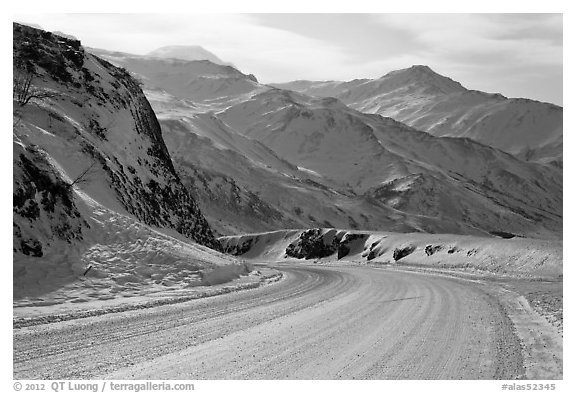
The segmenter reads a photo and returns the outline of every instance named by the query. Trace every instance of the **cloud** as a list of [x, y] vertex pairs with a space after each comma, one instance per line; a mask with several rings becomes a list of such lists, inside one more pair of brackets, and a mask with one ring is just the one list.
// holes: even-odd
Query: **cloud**
[[415, 33], [402, 29], [396, 29], [389, 27], [385, 29], [373, 18], [373, 14], [252, 14], [251, 16], [255, 23], [264, 26], [280, 29], [335, 45], [339, 48], [340, 52], [346, 56], [346, 60], [353, 62], [371, 61], [385, 53], [389, 56], [404, 53], [406, 47], [415, 48], [421, 45], [414, 39]]
[[[383, 15], [378, 18], [383, 25], [404, 29], [415, 34], [417, 42], [426, 43], [426, 48], [439, 54], [450, 54], [458, 51], [459, 58], [464, 58], [466, 53], [488, 53], [506, 50], [515, 55], [530, 51], [525, 45], [542, 50], [546, 48], [549, 53], [561, 51], [562, 20], [561, 15], [548, 15], [538, 18], [534, 15], [527, 17], [522, 15], [514, 16], [483, 14], [475, 14], [407, 15]], [[536, 57], [535, 61], [546, 59]]]

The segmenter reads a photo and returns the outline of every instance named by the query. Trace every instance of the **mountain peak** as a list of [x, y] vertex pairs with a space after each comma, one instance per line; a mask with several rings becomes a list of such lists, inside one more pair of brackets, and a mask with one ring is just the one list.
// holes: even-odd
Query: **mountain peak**
[[426, 65], [413, 65], [409, 67], [402, 69], [391, 71], [386, 74], [381, 78], [387, 78], [385, 77], [393, 76], [408, 75], [412, 77], [422, 77], [427, 76], [432, 77], [436, 76], [446, 78], [436, 72]]
[[412, 65], [411, 67], [403, 69], [391, 71], [379, 79], [383, 81], [394, 81], [402, 85], [417, 85], [424, 88], [432, 89], [437, 93], [444, 93], [444, 94], [463, 91], [467, 90], [459, 83], [436, 72], [426, 65]]
[[152, 51], [147, 54], [147, 56], [163, 58], [169, 58], [190, 61], [207, 60], [213, 63], [221, 65], [232, 65], [223, 61], [215, 55], [202, 47], [197, 45], [173, 45], [171, 46], [165, 46]]
[[417, 72], [422, 72], [435, 73], [429, 66], [425, 65], [413, 65], [407, 70], [411, 70]]

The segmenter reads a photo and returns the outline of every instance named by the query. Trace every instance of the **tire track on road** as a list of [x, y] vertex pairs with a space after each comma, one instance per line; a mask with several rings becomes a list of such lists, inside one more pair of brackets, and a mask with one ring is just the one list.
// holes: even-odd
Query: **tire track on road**
[[299, 265], [274, 265], [286, 275], [279, 283], [255, 289], [148, 309], [17, 329], [14, 333], [14, 377], [20, 379], [70, 379], [74, 378], [155, 379], [282, 379], [353, 379], [422, 379], [447, 378], [488, 379], [508, 375], [501, 370], [515, 370], [514, 362], [505, 361], [499, 353], [516, 350], [508, 335], [504, 341], [500, 324], [485, 326], [501, 314], [497, 306], [475, 285], [435, 276], [361, 267], [330, 267]]

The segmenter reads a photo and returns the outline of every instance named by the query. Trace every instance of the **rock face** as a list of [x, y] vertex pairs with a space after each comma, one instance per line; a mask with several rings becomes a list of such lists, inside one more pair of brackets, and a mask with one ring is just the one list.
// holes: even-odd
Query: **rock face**
[[13, 228], [14, 232], [13, 243], [14, 252], [35, 257], [43, 257], [46, 248], [52, 243], [59, 241], [70, 244], [83, 240], [83, 231], [88, 227], [88, 223], [82, 218], [74, 201], [72, 189], [53, 168], [41, 151], [33, 147], [25, 147], [15, 142], [13, 152], [13, 205], [14, 217]]
[[393, 253], [393, 258], [396, 262], [397, 261], [411, 254], [415, 249], [415, 247], [411, 246], [407, 246], [409, 247], [400, 248], [396, 248]]
[[[68, 241], [81, 240], [84, 224], [74, 202], [71, 183], [81, 180], [76, 186], [96, 201], [114, 210], [131, 214], [145, 224], [172, 229], [201, 244], [219, 249], [210, 228], [190, 193], [182, 183], [174, 168], [171, 158], [164, 142], [158, 121], [138, 82], [133, 79], [128, 72], [84, 51], [80, 42], [18, 24], [13, 24], [14, 72], [16, 77], [30, 80], [34, 90], [43, 94], [22, 107], [15, 101], [14, 133], [15, 145], [14, 178], [14, 230], [15, 252], [25, 253], [27, 249], [23, 244], [40, 243], [43, 248], [49, 247], [48, 236], [41, 235], [42, 228], [52, 228], [52, 234]], [[24, 219], [30, 221], [27, 230], [22, 223]]]
[[334, 254], [338, 249], [339, 240], [335, 230], [325, 233], [320, 229], [311, 229], [302, 232], [299, 238], [296, 242], [289, 245], [286, 249], [286, 255], [295, 258], [304, 259], [323, 258]]
[[[369, 235], [364, 233], [351, 233], [340, 233], [340, 240], [338, 244], [338, 259], [341, 259], [347, 256], [356, 249], [364, 247], [365, 244], [369, 237]], [[368, 260], [373, 259], [368, 256]], [[373, 247], [369, 250], [372, 251]]]
[[[347, 256], [352, 252], [356, 252], [364, 247], [369, 235], [365, 233], [352, 233], [345, 231], [333, 229], [314, 228], [302, 231], [297, 239], [288, 245], [285, 249], [285, 253], [286, 257], [302, 259], [319, 259], [329, 257], [336, 254], [338, 260]], [[243, 253], [249, 252], [254, 239], [250, 239], [243, 244]]]

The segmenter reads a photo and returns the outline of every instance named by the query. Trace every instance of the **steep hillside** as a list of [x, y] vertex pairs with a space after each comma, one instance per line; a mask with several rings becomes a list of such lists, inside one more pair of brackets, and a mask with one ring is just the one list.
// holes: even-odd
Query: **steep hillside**
[[40, 31], [14, 25], [14, 54], [15, 74], [32, 78], [36, 88], [56, 93], [52, 98], [21, 108], [22, 125], [24, 129], [20, 136], [21, 143], [38, 145], [58, 162], [70, 162], [71, 166], [62, 168], [73, 178], [84, 169], [79, 162], [94, 163], [94, 168], [106, 174], [106, 180], [114, 191], [114, 199], [127, 211], [148, 224], [171, 227], [199, 242], [208, 245], [214, 245], [210, 230], [195, 203], [180, 182], [162, 138], [161, 130], [155, 115], [140, 88], [127, 72], [83, 51], [78, 41], [72, 41]]
[[[177, 259], [204, 269], [231, 262], [219, 259], [218, 254], [201, 245], [219, 249], [219, 245], [193, 197], [176, 172], [165, 144], [157, 118], [138, 84], [126, 71], [84, 51], [80, 42], [14, 23], [13, 35], [14, 75], [14, 174], [13, 178], [14, 240], [14, 295], [23, 298], [49, 292], [71, 283], [76, 283], [90, 265], [98, 281], [115, 280], [148, 261], [146, 254], [158, 262]], [[140, 257], [136, 260], [120, 257], [118, 247], [129, 250]], [[144, 282], [153, 283], [150, 273], [141, 272], [135, 275]], [[162, 242], [163, 247], [148, 247], [156, 241]], [[200, 245], [186, 244], [185, 239], [193, 240]]]
[[226, 234], [294, 227], [306, 227], [320, 224], [350, 226], [366, 225], [374, 227], [385, 222], [398, 228], [389, 218], [391, 211], [375, 206], [369, 208], [369, 203], [348, 193], [337, 192], [333, 188], [317, 182], [315, 175], [280, 158], [267, 147], [232, 130], [211, 114], [199, 114], [172, 113], [159, 115], [167, 144], [183, 182], [193, 185], [192, 189], [212, 227], [221, 233]]
[[[410, 68], [391, 72], [378, 79], [366, 79], [347, 82], [324, 82], [298, 81], [274, 86], [322, 97], [336, 97], [351, 107], [362, 112], [378, 114], [389, 117], [436, 136], [467, 137], [527, 159], [545, 163], [562, 160], [561, 138], [562, 132], [562, 108], [555, 105], [524, 99], [509, 99], [499, 94], [490, 94], [466, 89], [457, 82], [436, 73], [427, 66], [414, 66]], [[526, 150], [534, 153], [527, 155]]]

